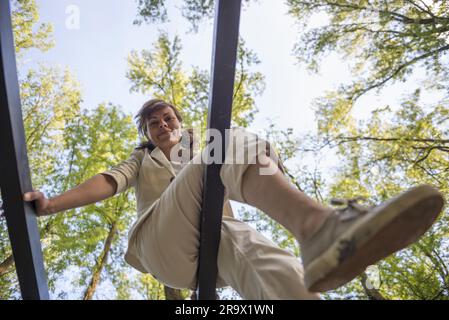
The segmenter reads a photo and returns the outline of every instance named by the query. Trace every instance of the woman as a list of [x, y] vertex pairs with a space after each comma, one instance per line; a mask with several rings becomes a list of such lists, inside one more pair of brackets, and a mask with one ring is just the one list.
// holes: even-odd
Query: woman
[[[234, 129], [229, 136], [236, 141], [237, 152], [228, 147], [225, 160], [219, 172], [225, 189], [225, 202], [218, 258], [218, 287], [230, 285], [245, 299], [319, 299], [318, 292], [334, 289], [346, 283], [364, 271], [366, 267], [416, 241], [432, 224], [442, 210], [443, 198], [438, 191], [427, 185], [417, 186], [377, 207], [365, 208], [352, 199], [339, 202], [346, 207], [339, 209], [331, 209], [316, 202], [292, 186], [284, 176], [275, 153], [267, 153], [266, 141], [246, 131]], [[199, 218], [201, 207], [205, 150], [199, 153], [187, 164], [179, 161], [177, 155], [186, 151], [190, 154], [192, 147], [181, 138], [182, 118], [175, 107], [161, 100], [153, 99], [144, 104], [136, 117], [139, 130], [149, 141], [134, 150], [129, 159], [106, 171], [91, 178], [77, 187], [49, 200], [42, 192], [35, 191], [24, 194], [25, 201], [36, 201], [37, 215], [43, 216], [101, 201], [134, 186], [136, 191], [138, 218], [130, 230], [128, 248], [125, 259], [130, 265], [142, 272], [151, 274], [162, 283], [174, 288], [196, 289], [199, 239]], [[228, 199], [255, 206], [287, 228], [300, 243], [304, 270], [298, 259], [287, 251], [279, 248], [245, 223], [234, 218]], [[248, 161], [235, 161], [244, 153], [248, 153]]]

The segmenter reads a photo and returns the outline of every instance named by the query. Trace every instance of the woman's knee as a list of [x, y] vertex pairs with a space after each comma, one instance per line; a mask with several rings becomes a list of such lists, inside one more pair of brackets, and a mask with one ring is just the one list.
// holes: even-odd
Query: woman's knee
[[243, 177], [250, 166], [257, 166], [260, 175], [270, 175], [274, 174], [280, 169], [284, 173], [283, 167], [275, 150], [267, 140], [261, 138], [257, 135], [244, 130], [238, 131], [233, 134], [234, 139], [230, 140], [234, 143], [228, 145], [225, 162], [220, 171], [220, 177], [226, 189], [229, 199], [245, 203], [242, 191]]

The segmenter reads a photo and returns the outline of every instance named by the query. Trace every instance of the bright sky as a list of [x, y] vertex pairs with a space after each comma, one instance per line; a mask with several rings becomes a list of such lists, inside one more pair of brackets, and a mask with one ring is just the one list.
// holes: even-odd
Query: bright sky
[[[149, 97], [129, 92], [130, 82], [124, 77], [127, 69], [126, 57], [132, 49], [149, 49], [157, 38], [159, 29], [168, 31], [171, 39], [176, 34], [181, 37], [183, 46], [182, 56], [185, 67], [198, 66], [209, 71], [211, 62], [212, 36], [212, 22], [203, 23], [198, 34], [187, 34], [189, 25], [180, 15], [178, 10], [170, 8], [169, 13], [172, 21], [163, 25], [151, 25], [133, 26], [132, 22], [136, 15], [135, 1], [104, 0], [89, 1], [85, 0], [38, 0], [41, 17], [41, 21], [54, 23], [56, 47], [43, 54], [34, 49], [29, 56], [30, 66], [39, 61], [54, 65], [66, 66], [74, 73], [82, 84], [85, 107], [92, 108], [105, 101], [121, 105], [125, 111], [134, 113]], [[310, 108], [312, 99], [318, 96], [341, 80], [348, 73], [341, 64], [329, 62], [326, 68], [325, 77], [308, 75], [302, 67], [297, 66], [291, 52], [298, 34], [293, 20], [285, 14], [287, 9], [281, 1], [263, 1], [242, 12], [241, 21], [241, 33], [249, 48], [255, 51], [262, 62], [255, 70], [262, 72], [266, 77], [266, 89], [264, 95], [257, 99], [257, 106], [260, 111], [251, 130], [263, 129], [266, 124], [265, 118], [271, 118], [282, 127], [293, 127], [297, 129], [309, 129], [313, 127], [313, 114]], [[71, 29], [69, 23], [75, 8], [79, 13], [79, 28]]]
[[[127, 66], [126, 58], [131, 50], [150, 49], [157, 38], [160, 30], [168, 31], [171, 40], [176, 35], [181, 37], [183, 46], [182, 59], [186, 69], [196, 66], [210, 71], [212, 43], [212, 21], [202, 23], [198, 34], [188, 34], [189, 24], [172, 4], [169, 8], [170, 22], [162, 25], [147, 25], [135, 26], [131, 23], [136, 17], [136, 1], [106, 0], [37, 0], [42, 22], [50, 22], [54, 25], [56, 46], [45, 54], [33, 49], [27, 57], [30, 62], [21, 68], [25, 69], [39, 62], [66, 67], [74, 74], [82, 84], [84, 101], [83, 107], [93, 108], [103, 101], [121, 105], [124, 111], [134, 113], [149, 97], [129, 92], [130, 83], [125, 77]], [[293, 46], [303, 30], [298, 30], [293, 19], [287, 14], [287, 7], [283, 1], [260, 1], [242, 12], [240, 30], [248, 48], [256, 52], [262, 63], [253, 70], [260, 71], [266, 78], [266, 89], [263, 95], [255, 100], [260, 111], [250, 129], [256, 131], [266, 128], [266, 118], [272, 119], [281, 128], [292, 127], [299, 131], [315, 128], [311, 101], [324, 94], [326, 90], [334, 89], [338, 84], [350, 82], [351, 78], [346, 63], [333, 54], [323, 62], [319, 76], [306, 72], [304, 66], [297, 65], [292, 53]], [[386, 103], [391, 103], [400, 98], [398, 94], [406, 91], [407, 85], [398, 84], [383, 92], [381, 97], [372, 94], [360, 99], [354, 112], [358, 116], [365, 117], [372, 108], [382, 106]], [[310, 26], [315, 26], [323, 23], [325, 16], [318, 16], [311, 20]], [[79, 13], [79, 25], [74, 29], [71, 18]], [[176, 2], [167, 0], [168, 4]]]
[[[125, 77], [127, 69], [127, 56], [131, 50], [150, 49], [157, 38], [160, 30], [168, 31], [171, 40], [176, 35], [181, 37], [183, 46], [182, 59], [186, 69], [197, 66], [210, 72], [212, 44], [212, 21], [202, 23], [198, 34], [188, 34], [189, 24], [180, 14], [179, 10], [172, 6], [169, 9], [170, 22], [162, 25], [147, 25], [135, 26], [131, 23], [136, 17], [136, 1], [104, 0], [37, 0], [42, 22], [51, 22], [54, 26], [56, 47], [43, 54], [33, 49], [27, 57], [30, 61], [22, 67], [23, 71], [39, 62], [66, 67], [77, 77], [83, 88], [84, 107], [93, 108], [103, 101], [121, 105], [124, 111], [134, 114], [149, 97], [129, 92], [131, 84]], [[313, 75], [307, 72], [304, 67], [297, 65], [292, 53], [293, 47], [301, 32], [287, 13], [287, 8], [283, 1], [260, 1], [242, 12], [240, 30], [248, 48], [256, 52], [261, 62], [253, 71], [260, 71], [266, 78], [266, 89], [263, 95], [255, 99], [259, 112], [249, 130], [256, 131], [263, 130], [267, 125], [267, 118], [272, 119], [279, 128], [293, 127], [297, 132], [315, 128], [312, 101], [337, 85], [351, 80], [347, 65], [334, 54], [324, 61], [319, 75]], [[382, 98], [372, 95], [362, 98], [354, 112], [359, 116], [366, 116], [369, 110], [399, 98], [396, 92], [403, 92], [396, 87], [382, 93]], [[311, 20], [311, 25], [319, 25], [326, 19], [323, 15]], [[71, 18], [79, 13], [79, 25], [74, 28]]]

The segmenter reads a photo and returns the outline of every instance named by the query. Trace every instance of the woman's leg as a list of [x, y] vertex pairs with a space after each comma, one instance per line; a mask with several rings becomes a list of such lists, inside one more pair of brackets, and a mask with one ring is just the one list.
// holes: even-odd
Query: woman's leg
[[[250, 165], [244, 173], [242, 181], [242, 193], [245, 203], [258, 208], [289, 230], [300, 242], [309, 237], [319, 228], [330, 214], [332, 210], [322, 205], [310, 198], [294, 187], [285, 178], [274, 161], [265, 155], [260, 155], [256, 164]], [[271, 166], [273, 174], [265, 175], [259, 174], [263, 169]]]
[[[256, 163], [248, 166], [224, 166], [226, 173], [222, 174], [226, 187], [230, 190], [231, 198], [254, 206], [260, 209], [291, 231], [301, 244], [301, 252], [305, 270], [305, 282], [308, 290], [321, 292], [334, 289], [348, 282], [364, 271], [369, 266], [418, 240], [431, 226], [441, 212], [445, 200], [440, 192], [431, 186], [427, 185], [416, 186], [377, 206], [369, 208], [358, 205], [352, 198], [341, 203], [347, 206], [337, 211], [323, 206], [294, 188], [283, 176], [278, 169], [276, 161], [272, 161], [262, 152], [258, 152], [254, 159]], [[238, 184], [233, 183], [231, 179], [238, 179]], [[262, 173], [268, 170], [271, 174]]]
[[[234, 129], [232, 133], [234, 146], [228, 147], [225, 164], [223, 164], [221, 171], [221, 177], [229, 199], [249, 204], [263, 211], [286, 228], [300, 241], [307, 238], [317, 230], [323, 223], [332, 211], [307, 196], [292, 185], [280, 170], [278, 165], [279, 159], [276, 153], [271, 148], [268, 142], [254, 134], [242, 129]], [[238, 161], [243, 158], [247, 161]]]
[[291, 253], [279, 247], [247, 224], [231, 217], [223, 217], [220, 244], [218, 255], [218, 270], [221, 279], [237, 291], [243, 299], [266, 300], [291, 299], [300, 300], [309, 300], [320, 299], [318, 294], [308, 292], [303, 281], [304, 276], [303, 269], [299, 259]]

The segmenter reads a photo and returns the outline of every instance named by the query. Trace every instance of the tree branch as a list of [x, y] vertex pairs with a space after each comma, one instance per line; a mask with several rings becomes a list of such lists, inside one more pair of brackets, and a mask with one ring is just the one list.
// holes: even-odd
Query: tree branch
[[413, 64], [421, 60], [440, 53], [444, 51], [449, 50], [449, 43], [448, 45], [441, 47], [440, 48], [424, 54], [414, 58], [404, 63], [397, 68], [388, 76], [379, 82], [373, 84], [366, 88], [362, 90], [358, 93], [354, 93], [351, 98], [352, 100], [356, 100], [364, 94], [369, 91], [375, 88], [377, 88], [381, 86], [396, 76], [400, 71]]
[[419, 138], [380, 138], [376, 137], [364, 136], [360, 137], [356, 136], [350, 137], [352, 136], [341, 136], [336, 138], [337, 139], [343, 139], [349, 141], [367, 140], [380, 141], [399, 141], [420, 142], [429, 142], [434, 143], [449, 144], [449, 139], [441, 139]]
[[12, 254], [8, 256], [4, 261], [0, 263], [0, 277], [9, 272], [14, 263], [14, 259]]
[[352, 4], [343, 4], [335, 2], [327, 2], [324, 4], [320, 4], [310, 5], [313, 3], [302, 1], [298, 1], [298, 4], [302, 4], [308, 7], [309, 10], [316, 8], [323, 7], [334, 7], [359, 11], [366, 11], [375, 13], [379, 14], [386, 14], [391, 16], [393, 20], [407, 24], [429, 24], [442, 22], [443, 23], [447, 23], [449, 20], [449, 18], [443, 17], [434, 17], [426, 19], [415, 19], [389, 10], [385, 10], [366, 7], [356, 5]]
[[428, 14], [433, 18], [437, 18], [436, 17], [430, 10], [430, 8], [421, 1], [427, 8], [427, 10], [422, 8], [422, 7], [418, 5], [418, 4], [411, 0], [405, 0], [410, 3], [417, 8], [423, 12], [424, 12]]
[[304, 191], [300, 186], [296, 179], [289, 171], [284, 165], [283, 167], [284, 173], [287, 174], [287, 175], [291, 180], [294, 185], [302, 192], [304, 192]]
[[[429, 157], [433, 150], [440, 150], [445, 152], [449, 152], [449, 148], [445, 148], [440, 146], [434, 146], [432, 147], [421, 147], [418, 149], [426, 149], [425, 155], [420, 158], [421, 159], [416, 160], [415, 164], [419, 163], [423, 161]], [[415, 149], [417, 149], [416, 147]]]

